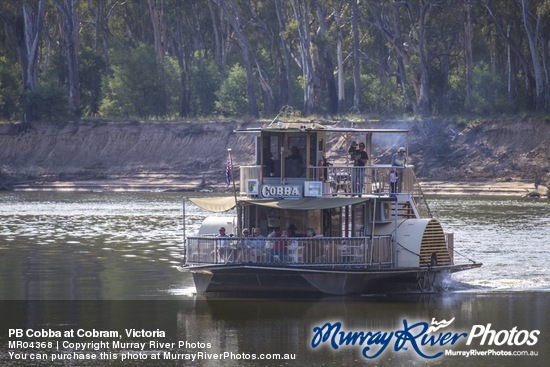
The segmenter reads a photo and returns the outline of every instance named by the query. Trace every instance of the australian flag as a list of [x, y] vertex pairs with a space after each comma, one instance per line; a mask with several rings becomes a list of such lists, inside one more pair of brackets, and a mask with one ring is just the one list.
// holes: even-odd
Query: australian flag
[[227, 160], [225, 175], [226, 182], [226, 186], [229, 187], [231, 182], [231, 168], [232, 164], [231, 161], [231, 157], [229, 156]]

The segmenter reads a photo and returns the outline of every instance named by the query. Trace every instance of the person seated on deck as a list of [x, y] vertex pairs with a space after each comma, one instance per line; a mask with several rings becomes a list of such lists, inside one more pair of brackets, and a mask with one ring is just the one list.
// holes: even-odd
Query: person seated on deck
[[273, 249], [272, 254], [273, 256], [277, 256], [280, 260], [283, 260], [286, 254], [287, 250], [289, 234], [288, 230], [284, 230], [277, 235], [274, 236], [280, 238], [276, 240], [275, 240], [273, 244]]
[[240, 240], [238, 241], [237, 246], [237, 257], [236, 262], [250, 261], [250, 255], [251, 243], [249, 237], [250, 237], [250, 233], [248, 229], [244, 228], [242, 231], [242, 235]]
[[218, 231], [216, 243], [217, 251], [220, 258], [219, 260], [223, 262], [229, 262], [232, 254], [232, 249], [229, 238], [226, 233], [225, 227], [220, 227]]
[[[309, 240], [305, 247], [305, 262], [310, 263], [314, 263], [319, 262], [319, 258], [320, 260], [324, 254], [324, 243], [320, 240]], [[305, 235], [309, 238], [322, 238], [325, 237], [321, 234], [316, 234], [313, 228], [308, 228]]]
[[297, 233], [297, 228], [294, 224], [290, 224], [287, 229], [288, 237], [300, 237], [303, 236]]
[[253, 239], [250, 241], [251, 245], [250, 254], [251, 258], [256, 260], [261, 259], [265, 259], [266, 247], [266, 242], [265, 238], [261, 233], [261, 228], [253, 228], [252, 235]]

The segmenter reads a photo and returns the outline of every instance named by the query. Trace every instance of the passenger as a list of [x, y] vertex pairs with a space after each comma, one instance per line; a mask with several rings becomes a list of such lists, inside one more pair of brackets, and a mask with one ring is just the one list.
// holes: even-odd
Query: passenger
[[351, 158], [354, 162], [353, 166], [352, 177], [352, 197], [357, 193], [360, 197], [362, 195], [365, 179], [365, 166], [368, 160], [368, 155], [365, 151], [365, 143], [361, 143], [358, 145], [358, 149], [354, 149], [353, 144], [356, 142], [352, 142], [352, 145], [349, 150]]
[[266, 242], [265, 238], [261, 233], [261, 229], [259, 228], [253, 228], [252, 234], [253, 236], [253, 240], [251, 240], [251, 244], [250, 255], [253, 258], [257, 260], [259, 258], [265, 258], [266, 248]]
[[317, 234], [313, 228], [308, 228], [307, 231], [306, 236], [309, 237], [313, 237], [320, 238], [325, 237], [321, 234]]
[[327, 167], [331, 165], [327, 160], [326, 157], [323, 157], [319, 162], [319, 180], [323, 182], [327, 182], [328, 180], [328, 169]]
[[297, 229], [297, 228], [294, 224], [290, 224], [288, 227], [287, 231], [288, 237], [299, 237], [296, 231]]
[[291, 146], [291, 155], [286, 158], [286, 162], [285, 175], [289, 177], [302, 177], [303, 173], [303, 161], [299, 149], [295, 146]]
[[242, 234], [241, 238], [237, 244], [237, 257], [236, 262], [240, 262], [249, 261], [250, 259], [249, 253], [250, 253], [251, 244], [249, 239], [250, 235], [249, 229], [245, 228], [242, 230]]
[[[309, 263], [315, 263], [319, 262], [324, 253], [324, 243], [320, 240], [312, 240], [307, 242], [305, 249], [305, 261]], [[306, 234], [307, 238], [321, 238], [324, 236], [321, 234], [317, 234], [313, 228], [308, 228]]]
[[391, 161], [391, 165], [394, 167], [404, 167], [406, 163], [406, 158], [405, 154], [406, 150], [404, 147], [400, 147], [392, 156]]
[[217, 250], [219, 255], [222, 262], [228, 262], [230, 259], [232, 253], [232, 249], [230, 243], [229, 237], [227, 236], [225, 227], [220, 227], [216, 236], [218, 238], [217, 243]]
[[405, 167], [407, 159], [405, 154], [406, 150], [404, 147], [400, 147], [392, 156], [391, 160], [391, 164], [395, 169], [397, 177], [396, 182], [396, 188], [395, 192], [403, 192], [403, 179], [402, 181], [403, 172], [399, 172]]
[[390, 196], [395, 194], [397, 191], [397, 184], [398, 176], [397, 169], [391, 167], [389, 175], [390, 187]]
[[278, 237], [281, 238], [274, 242], [273, 249], [273, 255], [278, 256], [278, 258], [282, 260], [285, 257], [287, 250], [288, 243], [289, 233], [287, 230], [283, 230]]

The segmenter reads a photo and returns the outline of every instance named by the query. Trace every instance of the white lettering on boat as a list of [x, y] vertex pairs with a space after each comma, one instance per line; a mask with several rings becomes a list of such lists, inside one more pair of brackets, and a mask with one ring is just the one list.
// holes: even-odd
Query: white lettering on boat
[[261, 188], [261, 196], [266, 198], [277, 197], [298, 198], [302, 196], [301, 190], [301, 186], [285, 185], [263, 185]]

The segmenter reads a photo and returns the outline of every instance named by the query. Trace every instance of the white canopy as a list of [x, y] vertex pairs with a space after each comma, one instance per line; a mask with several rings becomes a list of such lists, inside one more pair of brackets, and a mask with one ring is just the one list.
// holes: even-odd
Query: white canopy
[[[259, 199], [239, 198], [238, 200], [240, 205], [257, 205], [274, 208], [296, 210], [304, 210], [327, 209], [352, 205], [371, 200], [371, 197], [355, 197], [351, 198], [333, 197], [319, 199], [321, 198], [280, 199], [278, 200], [270, 199]], [[223, 212], [235, 208], [235, 197], [209, 197], [207, 198], [189, 198], [194, 204], [206, 210], [216, 212]]]

